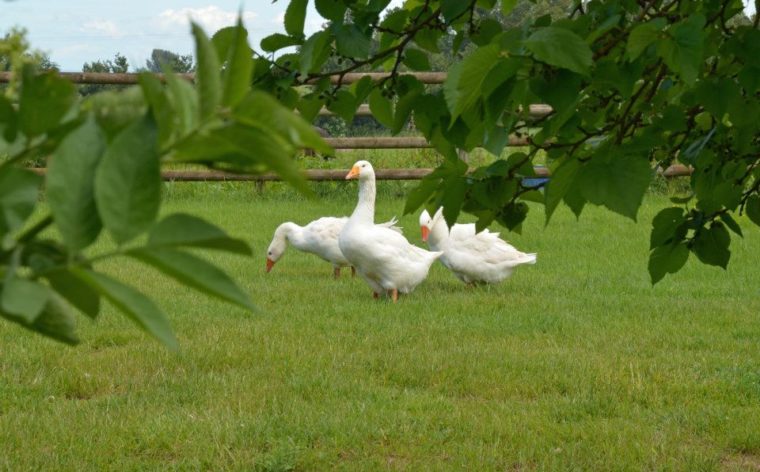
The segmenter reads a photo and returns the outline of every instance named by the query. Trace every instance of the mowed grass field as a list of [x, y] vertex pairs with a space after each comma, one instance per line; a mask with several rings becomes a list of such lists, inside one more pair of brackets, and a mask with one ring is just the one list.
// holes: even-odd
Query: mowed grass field
[[[651, 288], [646, 270], [650, 219], [668, 200], [658, 195], [648, 195], [637, 224], [599, 208], [588, 208], [579, 222], [563, 207], [545, 230], [542, 208], [533, 206], [522, 235], [505, 234], [520, 250], [538, 253], [538, 265], [520, 268], [510, 280], [492, 287], [467, 288], [437, 263], [424, 283], [397, 304], [373, 300], [366, 284], [345, 274], [333, 281], [331, 265], [291, 249], [269, 275], [264, 273], [266, 247], [277, 224], [287, 220], [304, 223], [322, 215], [349, 215], [355, 203], [356, 183], [320, 185], [317, 200], [307, 200], [272, 185], [260, 195], [248, 184], [174, 184], [167, 186], [165, 212], [183, 211], [201, 215], [252, 243], [255, 258], [235, 258], [211, 252], [204, 253], [227, 269], [252, 296], [260, 310], [255, 315], [201, 296], [139, 264], [121, 259], [102, 263], [100, 268], [151, 295], [169, 315], [182, 349], [172, 354], [108, 306], [95, 324], [81, 317], [81, 346], [69, 348], [0, 322], [0, 470], [759, 470], [760, 459], [760, 231], [742, 219], [746, 239], [734, 239], [728, 272], [691, 261], [680, 273]], [[404, 193], [412, 184], [381, 184], [376, 220], [402, 215]], [[408, 239], [421, 245], [416, 214], [400, 218]], [[111, 247], [104, 237], [94, 252]]]

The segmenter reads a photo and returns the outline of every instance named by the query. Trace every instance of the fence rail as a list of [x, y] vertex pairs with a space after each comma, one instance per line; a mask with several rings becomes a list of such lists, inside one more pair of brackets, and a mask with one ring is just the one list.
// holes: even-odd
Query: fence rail
[[[137, 84], [140, 73], [110, 73], [88, 72], [58, 72], [59, 76], [77, 84], [127, 85]], [[339, 82], [343, 84], [350, 84], [358, 81], [364, 77], [369, 77], [374, 81], [380, 80], [389, 76], [389, 73], [381, 72], [380, 73], [373, 72], [369, 73], [348, 73], [343, 76], [341, 81], [341, 75], [333, 75], [329, 78], [334, 85]], [[399, 75], [412, 75], [425, 84], [443, 84], [446, 78], [446, 72], [427, 72], [403, 73]], [[10, 81], [12, 77], [12, 72], [0, 72], [0, 83], [6, 83]], [[188, 80], [194, 80], [195, 74], [191, 73], [182, 73], [178, 75]], [[161, 80], [166, 81], [163, 73], [155, 73], [154, 75]]]
[[[430, 148], [433, 146], [423, 137], [347, 137], [343, 138], [324, 138], [324, 141], [336, 149], [409, 149]], [[527, 137], [510, 136], [508, 146], [525, 146], [529, 144]]]
[[[428, 148], [432, 147], [423, 137], [349, 137], [345, 138], [328, 138], [324, 140], [335, 149], [409, 149]], [[169, 181], [256, 181], [260, 182], [281, 180], [276, 174], [268, 173], [255, 175], [247, 174], [238, 174], [216, 171], [162, 171], [162, 179]], [[78, 84], [129, 85], [138, 83], [139, 74], [132, 73], [59, 72], [60, 76]], [[378, 180], [419, 180], [434, 170], [429, 168], [415, 169], [377, 169], [376, 174]], [[343, 180], [347, 170], [330, 170], [312, 169], [305, 172], [308, 180], [317, 181], [334, 181]], [[350, 73], [342, 75], [329, 76], [332, 83], [352, 84], [366, 76], [375, 81], [388, 77], [389, 73]], [[409, 72], [424, 84], [441, 84], [445, 82], [447, 72]], [[656, 170], [665, 177], [691, 176], [692, 169], [682, 165], [673, 165], [665, 169]], [[530, 106], [530, 115], [535, 118], [544, 117], [553, 111], [549, 105], [535, 104]], [[509, 146], [524, 146], [528, 144], [527, 137], [509, 136]], [[360, 105], [355, 115], [362, 116], [372, 116], [371, 111], [367, 105]], [[0, 83], [8, 83], [12, 78], [12, 72], [0, 72]], [[549, 170], [543, 167], [536, 167], [536, 174], [540, 177], [550, 177]], [[188, 80], [194, 80], [194, 73], [177, 74]], [[33, 171], [41, 175], [45, 174], [46, 168], [34, 168]], [[334, 115], [328, 109], [321, 109], [320, 115]], [[161, 80], [165, 80], [164, 74], [153, 74]]]
[[[193, 182], [208, 181], [225, 181], [264, 182], [279, 181], [282, 179], [275, 173], [251, 174], [240, 174], [217, 171], [178, 171], [166, 170], [161, 173], [163, 181]], [[412, 169], [375, 169], [377, 180], [420, 180], [435, 169], [429, 168], [416, 168]], [[305, 171], [306, 179], [312, 181], [343, 181], [350, 169], [312, 169]], [[658, 173], [666, 178], [688, 176], [694, 171], [689, 167], [682, 165], [673, 165], [665, 169], [657, 169]], [[551, 172], [545, 167], [534, 167], [537, 178], [551, 177]], [[47, 168], [34, 168], [30, 170], [43, 177], [47, 172]]]
[[[531, 104], [529, 110], [530, 118], [540, 118], [550, 114], [553, 110], [551, 106], [544, 104]], [[368, 105], [364, 104], [357, 107], [356, 116], [373, 116]], [[322, 108], [319, 113], [319, 115], [326, 116], [336, 116], [336, 114], [326, 108]]]

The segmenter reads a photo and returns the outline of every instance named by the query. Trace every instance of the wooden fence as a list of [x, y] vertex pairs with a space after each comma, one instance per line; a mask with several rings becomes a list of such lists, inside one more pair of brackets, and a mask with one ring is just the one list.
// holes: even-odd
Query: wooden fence
[[[241, 174], [217, 171], [175, 171], [167, 170], [162, 172], [162, 180], [169, 181], [200, 182], [207, 181], [225, 181], [268, 182], [279, 181], [282, 179], [275, 173], [251, 174]], [[415, 168], [413, 169], [376, 169], [375, 173], [378, 180], [420, 180], [435, 169], [429, 168]], [[306, 179], [314, 181], [343, 181], [350, 169], [311, 169], [305, 171]], [[665, 169], [656, 169], [657, 173], [667, 178], [685, 176], [689, 176], [693, 172], [692, 168], [682, 165], [673, 165]], [[551, 172], [545, 167], [533, 167], [537, 178], [546, 178], [551, 176]], [[46, 168], [35, 168], [31, 170], [39, 175], [45, 175]]]
[[[433, 147], [422, 137], [347, 137], [343, 138], [325, 138], [326, 142], [337, 150], [364, 149], [416, 149]], [[280, 180], [277, 175], [270, 173], [254, 175], [209, 171], [164, 171], [161, 176], [168, 181], [252, 181], [263, 182]], [[138, 84], [139, 74], [128, 73], [59, 72], [60, 76], [78, 84], [129, 85]], [[416, 169], [377, 169], [376, 174], [378, 180], [418, 180], [433, 171], [427, 168]], [[307, 179], [317, 181], [342, 181], [348, 170], [306, 170]], [[349, 73], [342, 76], [331, 76], [331, 83], [351, 84], [365, 77], [370, 77], [373, 81], [388, 77], [388, 73]], [[409, 72], [424, 84], [443, 84], [446, 78], [446, 72]], [[656, 171], [666, 177], [686, 176], [691, 174], [691, 169], [681, 165], [676, 165], [663, 169]], [[550, 106], [542, 104], [530, 105], [529, 113], [534, 118], [540, 118], [553, 112]], [[510, 136], [508, 146], [524, 146], [528, 144], [527, 137]], [[356, 112], [356, 116], [373, 116], [367, 105], [360, 105]], [[6, 83], [13, 77], [11, 72], [0, 72], [0, 83]], [[537, 167], [536, 172], [539, 177], [549, 177], [549, 171], [543, 167]], [[177, 74], [188, 80], [194, 80], [194, 74]], [[321, 109], [320, 115], [330, 116], [334, 114], [326, 109]], [[44, 174], [46, 169], [32, 169], [39, 174]], [[160, 80], [165, 81], [164, 74], [155, 74]]]

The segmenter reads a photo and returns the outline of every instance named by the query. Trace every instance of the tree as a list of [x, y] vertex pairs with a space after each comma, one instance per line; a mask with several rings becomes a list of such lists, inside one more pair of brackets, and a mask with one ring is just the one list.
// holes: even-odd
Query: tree
[[[128, 59], [119, 53], [116, 53], [113, 60], [99, 60], [83, 64], [82, 72], [103, 73], [127, 73], [129, 69]], [[87, 84], [79, 87], [80, 94], [84, 96], [90, 95], [96, 92], [106, 90], [114, 90], [118, 88], [114, 86], [95, 84]]]
[[152, 49], [151, 58], [146, 61], [146, 67], [149, 71], [158, 73], [163, 72], [164, 68], [165, 67], [174, 72], [179, 73], [187, 73], [193, 71], [194, 67], [192, 55], [180, 55], [167, 50], [157, 49]]
[[[744, 213], [760, 225], [760, 79], [760, 33], [757, 16], [749, 23], [739, 20], [744, 6], [740, 0], [708, 2], [677, 0], [574, 2], [563, 18], [564, 2], [547, 2], [555, 11], [519, 25], [508, 21], [513, 11], [537, 8], [525, 2], [486, 0], [409, 0], [402, 9], [381, 17], [387, 1], [363, 3], [315, 1], [319, 14], [332, 21], [330, 28], [305, 37], [303, 30], [304, 1], [291, 0], [285, 16], [286, 34], [264, 38], [261, 47], [270, 53], [288, 45], [302, 45], [300, 56], [284, 54], [272, 62], [272, 75], [281, 79], [264, 82], [281, 97], [288, 85], [316, 84], [311, 94], [304, 94], [295, 105], [308, 118], [324, 104], [348, 121], [356, 105], [367, 99], [377, 118], [397, 133], [410, 118], [446, 160], [410, 194], [405, 211], [442, 205], [446, 219], [452, 224], [462, 210], [477, 216], [479, 229], [494, 221], [516, 231], [528, 213], [528, 200], [545, 204], [547, 221], [562, 201], [579, 217], [586, 204], [600, 205], [634, 220], [655, 170], [677, 162], [693, 167], [690, 193], [676, 198], [654, 218], [648, 267], [653, 283], [680, 269], [692, 253], [703, 263], [727, 267], [731, 232], [742, 237], [735, 216]], [[447, 80], [442, 90], [426, 90], [416, 78], [399, 75], [402, 64], [414, 71], [428, 68], [410, 48], [415, 47], [439, 55], [440, 39], [452, 36], [451, 49], [456, 54], [468, 40], [474, 45], [462, 60], [448, 68]], [[389, 71], [391, 76], [375, 84], [365, 79], [345, 88], [329, 83], [321, 66], [336, 53], [344, 58], [339, 77], [362, 67]], [[497, 156], [515, 137], [526, 142], [528, 152], [515, 152], [487, 167], [471, 170], [457, 158], [456, 150], [483, 147]], [[554, 175], [544, 194], [521, 182], [533, 176], [533, 160], [544, 155]], [[535, 121], [528, 112], [530, 103], [547, 103], [554, 111]], [[379, 35], [380, 50], [371, 53], [369, 45], [374, 34]], [[499, 15], [482, 14], [498, 7]]]

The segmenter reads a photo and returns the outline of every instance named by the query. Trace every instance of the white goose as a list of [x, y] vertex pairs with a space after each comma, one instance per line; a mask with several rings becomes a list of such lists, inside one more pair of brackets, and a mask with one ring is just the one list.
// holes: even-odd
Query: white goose
[[[475, 236], [476, 232], [476, 226], [473, 222], [469, 224], [455, 224], [450, 228], [449, 235], [451, 239], [462, 239]], [[420, 215], [419, 220], [423, 241], [428, 242], [428, 246], [437, 251], [438, 249], [433, 248], [433, 243], [428, 241], [430, 230], [429, 226], [432, 220], [430, 215], [424, 208]]]
[[442, 213], [443, 208], [439, 209], [431, 219], [425, 210], [420, 218], [423, 241], [427, 241], [429, 246], [433, 250], [440, 250], [445, 252], [440, 261], [455, 274], [454, 275], [466, 284], [483, 283], [496, 283], [508, 278], [519, 264], [536, 264], [536, 253], [528, 254], [519, 251], [511, 245], [499, 238], [499, 233], [493, 233], [486, 230], [476, 234], [474, 224], [462, 225], [454, 225], [450, 232]]
[[444, 252], [431, 252], [410, 244], [404, 236], [389, 229], [374, 224], [374, 214], [376, 193], [375, 174], [371, 164], [366, 161], [357, 161], [345, 179], [359, 178], [359, 194], [357, 206], [339, 236], [339, 246], [346, 259], [354, 266], [361, 277], [371, 286], [375, 299], [382, 293], [388, 294], [396, 303], [399, 293], [409, 293], [425, 279], [433, 262], [441, 256]]
[[[283, 255], [289, 242], [298, 250], [308, 253], [314, 254], [333, 265], [335, 278], [339, 278], [341, 268], [350, 265], [342, 253], [338, 245], [338, 237], [349, 217], [323, 217], [309, 223], [303, 227], [291, 222], [286, 222], [279, 225], [275, 231], [274, 236], [267, 250], [266, 272], [270, 272], [274, 265]], [[380, 225], [400, 233], [401, 229], [395, 226], [398, 220], [394, 219]], [[352, 275], [356, 273], [353, 266]]]

